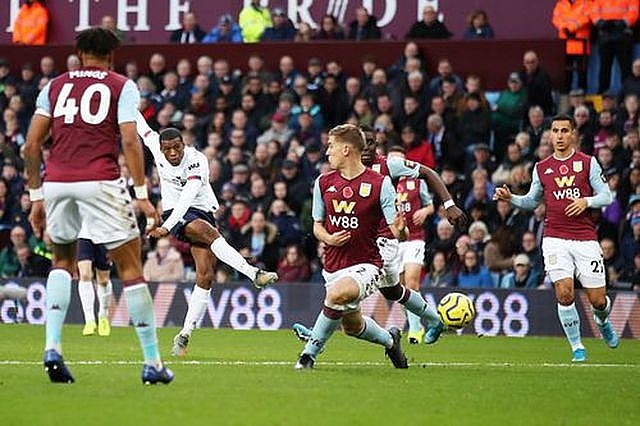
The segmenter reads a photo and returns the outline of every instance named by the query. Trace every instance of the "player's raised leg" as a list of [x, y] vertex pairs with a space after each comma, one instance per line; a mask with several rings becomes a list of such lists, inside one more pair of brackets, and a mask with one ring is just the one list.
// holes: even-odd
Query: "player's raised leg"
[[602, 337], [607, 346], [614, 349], [619, 345], [619, 339], [613, 327], [609, 318], [611, 307], [611, 300], [605, 293], [605, 287], [598, 288], [587, 288], [586, 291], [592, 306], [592, 312], [594, 316], [594, 319]]

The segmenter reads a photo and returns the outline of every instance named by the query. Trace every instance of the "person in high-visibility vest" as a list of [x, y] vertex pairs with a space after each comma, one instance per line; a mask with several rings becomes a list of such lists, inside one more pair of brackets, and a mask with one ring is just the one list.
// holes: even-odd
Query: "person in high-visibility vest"
[[44, 45], [47, 40], [47, 32], [49, 20], [49, 13], [46, 7], [37, 0], [26, 0], [20, 9], [14, 23], [12, 40], [14, 44], [35, 45]]
[[622, 82], [631, 72], [631, 62], [633, 43], [633, 27], [638, 19], [639, 5], [639, 0], [593, 0], [590, 16], [598, 31], [598, 42], [600, 58], [600, 67], [598, 93], [603, 93], [610, 87], [611, 73], [611, 67], [616, 56], [620, 69]]
[[552, 22], [558, 31], [558, 37], [565, 40], [566, 66], [566, 75], [565, 88], [567, 92], [571, 90], [574, 70], [576, 70], [578, 75], [578, 88], [587, 89], [587, 58], [590, 52], [590, 33], [591, 23], [589, 18], [589, 14], [591, 9], [591, 0], [558, 0], [553, 10]]

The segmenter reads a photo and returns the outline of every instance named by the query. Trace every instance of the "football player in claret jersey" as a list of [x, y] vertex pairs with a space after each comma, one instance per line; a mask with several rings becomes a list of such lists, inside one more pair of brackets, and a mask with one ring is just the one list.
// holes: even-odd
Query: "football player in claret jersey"
[[329, 133], [327, 155], [332, 171], [324, 174], [316, 179], [313, 192], [313, 203], [314, 235], [326, 244], [323, 276], [325, 280], [326, 296], [323, 305], [295, 369], [312, 369], [317, 356], [333, 333], [342, 324], [345, 334], [385, 346], [387, 354], [396, 368], [408, 368], [407, 360], [401, 348], [401, 334], [399, 329], [384, 330], [371, 318], [362, 315], [359, 308], [360, 302], [375, 291], [383, 282], [382, 259], [376, 245], [380, 220], [384, 217], [394, 236], [406, 239], [406, 226], [403, 215], [395, 210], [395, 191], [389, 178], [366, 168], [361, 161], [361, 155], [364, 145], [364, 136], [359, 128], [350, 124], [334, 127]]
[[[423, 226], [426, 218], [434, 214], [432, 198], [423, 179], [401, 176], [396, 184], [397, 200], [397, 206], [404, 212], [410, 236], [408, 240], [399, 243], [398, 254], [401, 264], [401, 271], [403, 275], [403, 282], [406, 287], [417, 292], [420, 290], [420, 281], [425, 255], [425, 231]], [[425, 332], [421, 322], [421, 317], [407, 310], [407, 318], [409, 326], [408, 339], [410, 344], [422, 344]], [[404, 159], [404, 147], [397, 146], [390, 149], [388, 156]], [[437, 326], [438, 322], [433, 322], [430, 326]]]
[[[428, 305], [419, 292], [402, 285], [401, 262], [398, 249], [398, 240], [389, 232], [388, 227], [381, 223], [376, 241], [383, 262], [384, 276], [384, 282], [379, 286], [379, 290], [387, 300], [399, 302], [411, 313], [427, 323], [428, 329], [426, 333], [418, 332], [413, 335], [409, 335], [409, 341], [419, 343], [421, 335], [424, 334], [424, 342], [428, 344], [435, 343], [445, 328], [434, 308]], [[370, 128], [362, 128], [365, 140], [361, 158], [363, 165], [383, 175], [394, 179], [404, 176], [414, 179], [423, 178], [443, 201], [445, 209], [444, 214], [448, 221], [463, 230], [467, 220], [466, 216], [455, 204], [445, 185], [435, 171], [428, 167], [414, 162], [395, 157], [386, 158], [377, 153], [375, 135]], [[297, 337], [302, 340], [308, 340], [311, 330], [299, 323], [295, 323], [292, 328]]]
[[192, 333], [197, 324], [203, 317], [207, 307], [217, 257], [224, 262], [251, 279], [257, 288], [262, 288], [278, 280], [277, 273], [264, 271], [247, 263], [243, 256], [229, 244], [218, 231], [215, 225], [214, 212], [220, 207], [209, 182], [209, 164], [205, 155], [193, 147], [186, 147], [180, 132], [173, 128], [165, 129], [159, 134], [150, 128], [142, 115], [138, 112], [136, 117], [137, 131], [153, 155], [161, 182], [161, 191], [164, 223], [148, 233], [150, 237], [161, 238], [171, 232], [179, 239], [192, 245], [190, 250], [195, 262], [196, 270], [196, 278], [182, 330], [175, 336], [172, 354], [178, 356], [184, 356]]
[[596, 225], [590, 213], [589, 208], [599, 209], [612, 203], [612, 196], [599, 164], [595, 158], [575, 150], [577, 131], [572, 117], [560, 115], [552, 118], [551, 131], [554, 153], [534, 166], [530, 191], [524, 196], [513, 195], [506, 185], [495, 190], [494, 199], [506, 200], [516, 207], [533, 210], [543, 199], [546, 206], [545, 222], [542, 246], [545, 270], [554, 285], [559, 318], [573, 353], [572, 362], [583, 362], [588, 358], [580, 336], [580, 319], [574, 301], [574, 275], [580, 281], [592, 306], [594, 319], [605, 342], [611, 348], [618, 347], [619, 340], [609, 319], [611, 302], [605, 291], [605, 274], [602, 250], [597, 240]]
[[[159, 216], [149, 201], [145, 182], [142, 147], [137, 137], [135, 123], [140, 96], [135, 84], [127, 78], [109, 70], [119, 41], [111, 31], [100, 28], [82, 30], [76, 37], [76, 49], [83, 65], [81, 69], [67, 72], [51, 80], [42, 90], [38, 96], [25, 147], [25, 155], [28, 184], [32, 206], [30, 221], [36, 235], [43, 232], [45, 224], [53, 242], [53, 266], [46, 283], [46, 340], [44, 358], [45, 369], [52, 382], [72, 383], [74, 379], [62, 358], [61, 333], [70, 298], [72, 273], [76, 262], [76, 242], [81, 226], [85, 226], [93, 243], [104, 244], [109, 250], [124, 288], [123, 294], [146, 361], [141, 372], [144, 384], [169, 383], [175, 377], [163, 364], [158, 349], [153, 302], [142, 272], [140, 235], [130, 196], [117, 162], [121, 147], [133, 180], [137, 206], [149, 221], [159, 222]], [[45, 183], [41, 184], [42, 145], [50, 132], [52, 141], [50, 154], [46, 162]]]

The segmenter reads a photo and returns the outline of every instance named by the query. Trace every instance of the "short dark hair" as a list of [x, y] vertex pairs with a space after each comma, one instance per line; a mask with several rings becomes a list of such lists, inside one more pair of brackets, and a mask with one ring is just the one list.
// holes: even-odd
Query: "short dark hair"
[[120, 44], [118, 37], [110, 30], [98, 27], [93, 27], [80, 31], [76, 37], [76, 50], [82, 52], [93, 55], [97, 57], [106, 57], [116, 49]]
[[551, 120], [551, 125], [553, 122], [560, 121], [569, 121], [570, 123], [570, 127], [573, 129], [577, 128], [576, 127], [576, 123], [575, 119], [571, 116], [564, 114], [559, 114], [554, 116]]
[[174, 128], [166, 128], [160, 132], [159, 137], [160, 142], [164, 141], [171, 140], [178, 138], [181, 142], [182, 140], [182, 135], [180, 131], [178, 129]]

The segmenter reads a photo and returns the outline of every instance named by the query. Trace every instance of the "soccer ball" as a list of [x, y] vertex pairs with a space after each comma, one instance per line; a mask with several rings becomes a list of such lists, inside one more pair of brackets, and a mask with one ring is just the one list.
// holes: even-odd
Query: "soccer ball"
[[463, 328], [471, 322], [475, 316], [475, 308], [472, 300], [466, 295], [461, 293], [453, 292], [452, 293], [446, 294], [440, 301], [437, 307], [438, 313], [444, 325], [450, 328], [459, 329]]

